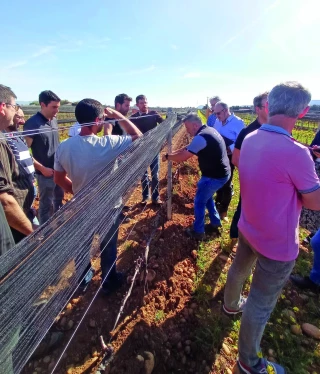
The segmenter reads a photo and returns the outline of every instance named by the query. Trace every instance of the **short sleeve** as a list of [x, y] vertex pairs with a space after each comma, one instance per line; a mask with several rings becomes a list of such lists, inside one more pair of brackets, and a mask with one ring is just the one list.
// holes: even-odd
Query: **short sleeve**
[[198, 152], [205, 148], [207, 145], [207, 143], [204, 137], [199, 135], [196, 135], [188, 146], [186, 147], [187, 151], [196, 155], [198, 154]]
[[8, 152], [9, 150], [5, 140], [1, 138], [0, 143], [0, 193], [8, 193], [13, 195], [14, 191], [12, 183], [12, 171], [10, 165], [10, 161], [8, 157]]
[[241, 150], [241, 147], [245, 137], [247, 135], [246, 133], [246, 129], [242, 129], [239, 134], [236, 140], [234, 147], [235, 148], [239, 150]]
[[117, 153], [121, 153], [122, 152], [132, 143], [132, 139], [131, 136], [123, 136], [111, 135], [110, 138], [113, 150], [117, 151]]
[[24, 136], [28, 137], [32, 137], [31, 138], [37, 135], [38, 135], [39, 130], [35, 125], [33, 122], [33, 118], [32, 117], [26, 121], [23, 127], [24, 132]]
[[55, 153], [54, 160], [54, 170], [59, 172], [63, 172], [65, 171], [60, 162], [60, 155], [61, 149], [61, 145], [59, 145]]
[[314, 163], [308, 149], [305, 147], [300, 149], [296, 154], [295, 159], [290, 162], [288, 166], [289, 175], [294, 185], [299, 192], [303, 194], [312, 192], [320, 188], [320, 182], [318, 177], [316, 173]]

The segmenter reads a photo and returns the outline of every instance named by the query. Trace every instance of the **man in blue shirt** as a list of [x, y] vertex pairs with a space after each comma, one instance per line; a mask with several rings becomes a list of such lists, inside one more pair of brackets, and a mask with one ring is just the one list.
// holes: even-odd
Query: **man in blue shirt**
[[216, 201], [217, 209], [220, 215], [221, 219], [224, 219], [227, 215], [228, 208], [231, 201], [233, 189], [232, 181], [233, 175], [234, 166], [231, 161], [232, 155], [234, 148], [235, 142], [241, 130], [245, 127], [244, 123], [241, 118], [238, 117], [231, 113], [227, 104], [221, 101], [216, 103], [214, 109], [214, 113], [217, 118], [215, 122], [214, 127], [216, 129], [229, 145], [227, 148], [228, 157], [230, 162], [231, 170], [231, 176], [227, 183], [223, 185], [223, 187], [217, 191], [216, 197]]
[[221, 101], [220, 97], [218, 96], [213, 96], [215, 97], [210, 98], [211, 112], [212, 112], [208, 117], [207, 122], [207, 126], [212, 127], [214, 127], [215, 122], [217, 118], [215, 114], [214, 113], [214, 108], [217, 102]]

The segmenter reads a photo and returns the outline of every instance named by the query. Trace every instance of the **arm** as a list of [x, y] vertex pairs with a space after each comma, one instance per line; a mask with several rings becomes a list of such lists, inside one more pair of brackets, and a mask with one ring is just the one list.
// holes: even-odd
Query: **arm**
[[[40, 171], [42, 175], [46, 177], [50, 177], [53, 176], [53, 169], [45, 167], [35, 159], [33, 157], [34, 166], [36, 170]], [[33, 138], [29, 137], [26, 136], [25, 139], [27, 146], [30, 148], [33, 142]]]
[[234, 150], [232, 154], [232, 164], [238, 168], [239, 164], [240, 152], [240, 150], [236, 148], [234, 148]]
[[73, 194], [72, 186], [72, 182], [67, 176], [66, 172], [64, 170], [63, 172], [55, 170], [54, 173], [54, 182], [58, 185], [66, 192]]
[[312, 192], [308, 193], [302, 193], [301, 195], [302, 199], [302, 203], [305, 208], [312, 210], [320, 210], [320, 188], [318, 188], [318, 189]]
[[187, 160], [193, 156], [194, 156], [194, 154], [190, 152], [185, 148], [179, 150], [174, 152], [175, 153], [168, 154], [168, 156], [167, 158], [165, 154], [162, 159], [164, 161], [170, 160], [168, 161], [181, 162], [182, 162]]
[[105, 113], [108, 117], [117, 119], [120, 123], [121, 121], [121, 126], [126, 133], [131, 136], [133, 142], [136, 139], [143, 136], [142, 132], [127, 118], [125, 117], [120, 113], [110, 108], [105, 108]]
[[52, 177], [54, 173], [54, 170], [50, 168], [45, 167], [35, 159], [33, 157], [33, 161], [35, 169], [41, 172], [42, 175], [46, 177]]
[[5, 192], [0, 194], [0, 201], [3, 207], [7, 221], [10, 227], [15, 229], [25, 235], [30, 235], [33, 231], [32, 224], [23, 211], [13, 196]]

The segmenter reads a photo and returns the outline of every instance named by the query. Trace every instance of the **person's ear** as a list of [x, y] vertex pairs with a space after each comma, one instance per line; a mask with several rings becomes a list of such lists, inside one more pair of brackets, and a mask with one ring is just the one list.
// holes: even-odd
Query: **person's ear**
[[300, 119], [304, 117], [308, 112], [310, 108], [310, 106], [307, 106], [303, 111], [303, 112], [299, 114], [298, 118]]
[[4, 109], [6, 104], [5, 103], [1, 103], [0, 106], [0, 114], [1, 116], [5, 116], [5, 113]]
[[265, 106], [266, 113], [269, 114], [269, 110], [268, 101], [266, 101]]

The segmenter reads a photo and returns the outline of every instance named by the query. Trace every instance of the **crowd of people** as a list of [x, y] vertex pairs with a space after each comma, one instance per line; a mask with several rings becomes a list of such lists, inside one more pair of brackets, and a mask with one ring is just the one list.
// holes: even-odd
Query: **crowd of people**
[[[228, 105], [217, 96], [210, 99], [211, 109], [205, 126], [196, 113], [189, 113], [183, 120], [187, 132], [192, 138], [191, 144], [163, 156], [163, 161], [183, 162], [192, 157], [197, 157], [201, 173], [194, 200], [194, 224], [185, 231], [188, 236], [198, 241], [212, 235], [219, 235], [233, 195], [232, 181], [234, 169], [238, 167], [240, 182], [240, 199], [230, 227], [230, 238], [237, 246], [235, 257], [229, 271], [225, 288], [223, 311], [229, 316], [242, 313], [238, 352], [237, 370], [241, 374], [271, 373], [284, 374], [286, 369], [261, 357], [260, 344], [264, 329], [283, 287], [289, 278], [298, 255], [299, 243], [298, 231], [301, 208], [320, 212], [320, 184], [315, 165], [320, 159], [320, 140], [317, 136], [309, 148], [292, 138], [292, 131], [297, 121], [308, 112], [311, 96], [308, 90], [297, 82], [287, 82], [275, 86], [272, 90], [254, 97], [253, 104], [257, 117], [247, 128], [242, 119], [231, 113]], [[76, 194], [105, 167], [108, 162], [115, 159], [134, 141], [163, 122], [163, 118], [156, 112], [149, 110], [146, 95], [136, 96], [137, 111], [128, 118], [132, 98], [125, 94], [116, 95], [115, 109], [105, 108], [98, 100], [82, 99], [75, 108], [76, 124], [70, 128], [68, 139], [60, 143], [56, 116], [59, 110], [60, 98], [51, 91], [42, 91], [39, 96], [40, 111], [25, 121], [23, 111], [16, 103], [16, 94], [8, 87], [0, 84], [0, 254], [4, 253], [47, 221], [62, 205], [65, 192]], [[101, 243], [102, 248], [106, 247], [101, 256], [102, 289], [108, 295], [123, 284], [123, 274], [116, 270], [118, 230], [120, 221], [118, 217]], [[151, 181], [147, 170], [142, 177], [142, 205], [147, 204], [150, 199], [154, 205], [162, 205], [159, 193], [159, 154], [150, 165]], [[310, 277], [291, 276], [292, 281], [299, 287], [320, 290], [320, 231], [317, 231], [310, 242], [315, 251], [314, 264]], [[255, 267], [248, 299], [241, 295], [244, 282]], [[79, 286], [86, 288], [94, 273], [89, 263]], [[39, 196], [39, 209], [37, 215], [32, 206], [37, 192]], [[205, 225], [206, 208], [211, 222]], [[19, 136], [19, 126], [23, 126], [24, 133]], [[97, 135], [103, 129], [103, 136]]]

